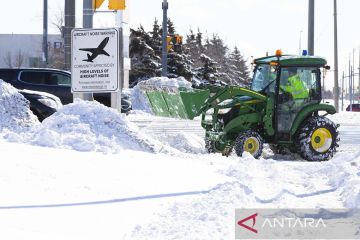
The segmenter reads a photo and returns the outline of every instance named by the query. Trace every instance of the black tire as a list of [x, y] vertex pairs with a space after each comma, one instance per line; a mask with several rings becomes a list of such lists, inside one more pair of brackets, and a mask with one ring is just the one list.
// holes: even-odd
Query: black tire
[[208, 153], [215, 153], [217, 152], [215, 146], [215, 142], [207, 139], [205, 139], [205, 147]]
[[335, 153], [336, 153], [339, 141], [339, 133], [335, 124], [326, 117], [317, 116], [313, 116], [306, 120], [298, 130], [295, 138], [296, 148], [301, 157], [308, 161], [326, 161], [332, 158]]
[[[253, 130], [248, 130], [244, 132], [240, 134], [239, 134], [235, 141], [234, 145], [234, 149], [236, 153], [239, 157], [241, 157], [244, 151], [247, 150], [251, 150], [249, 151], [253, 156], [254, 158], [258, 158], [261, 156], [263, 148], [264, 140], [259, 133]], [[244, 145], [248, 144], [247, 145], [247, 146]]]

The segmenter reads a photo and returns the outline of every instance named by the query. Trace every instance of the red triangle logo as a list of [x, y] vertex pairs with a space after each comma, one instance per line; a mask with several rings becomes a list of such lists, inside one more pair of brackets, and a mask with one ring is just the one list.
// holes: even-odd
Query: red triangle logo
[[[255, 233], [259, 233], [258, 232], [257, 230], [253, 228], [256, 222], [256, 218], [258, 214], [256, 213], [254, 214], [239, 221], [238, 220], [238, 225], [239, 225], [244, 228]], [[252, 225], [251, 227], [245, 224], [244, 223], [249, 220], [252, 219]]]

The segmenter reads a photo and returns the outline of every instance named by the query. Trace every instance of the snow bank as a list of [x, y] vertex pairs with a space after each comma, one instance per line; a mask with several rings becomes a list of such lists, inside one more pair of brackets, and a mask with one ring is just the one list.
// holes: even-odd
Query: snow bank
[[138, 83], [138, 86], [143, 87], [141, 86], [145, 86], [160, 87], [158, 88], [165, 87], [169, 87], [180, 88], [178, 87], [191, 88], [191, 87], [192, 84], [184, 78], [183, 77], [175, 78], [159, 77], [155, 77], [147, 80], [142, 81]]
[[167, 150], [161, 143], [141, 133], [137, 127], [131, 123], [122, 115], [115, 110], [107, 107], [97, 102], [79, 101], [65, 106], [60, 110], [48, 118], [44, 120], [40, 126], [32, 131], [27, 133], [20, 134], [16, 136], [12, 135], [11, 138], [22, 142], [26, 142], [41, 146], [72, 149], [79, 151], [98, 151], [108, 153], [116, 153], [125, 149], [150, 152], [161, 152]]
[[161, 142], [165, 145], [176, 149], [180, 151], [185, 153], [200, 154], [206, 153], [204, 141], [204, 139], [200, 137], [195, 134], [187, 133], [178, 133], [174, 134], [159, 134], [153, 135], [154, 138]]
[[[338, 153], [335, 158], [327, 162], [320, 162], [312, 163], [306, 162], [278, 161], [270, 159], [255, 160], [248, 152], [242, 159], [228, 158], [228, 166], [219, 172], [233, 179], [214, 187], [208, 192], [190, 200], [185, 200], [167, 204], [164, 211], [156, 214], [156, 221], [153, 220], [147, 224], [136, 225], [131, 233], [127, 234], [123, 239], [140, 239], [144, 238], [153, 239], [232, 239], [234, 232], [234, 209], [239, 208], [357, 208], [360, 203], [360, 152], [356, 154]], [[210, 154], [209, 159], [214, 156]]]
[[37, 117], [32, 113], [29, 106], [29, 102], [23, 95], [18, 92], [16, 88], [0, 79], [0, 131], [4, 131], [5, 129], [8, 131], [19, 132], [24, 131], [38, 124], [39, 124]]
[[130, 93], [133, 113], [137, 113], [139, 111], [145, 112], [146, 113], [153, 114], [151, 106], [149, 101], [145, 93], [138, 85], [136, 86], [130, 90]]

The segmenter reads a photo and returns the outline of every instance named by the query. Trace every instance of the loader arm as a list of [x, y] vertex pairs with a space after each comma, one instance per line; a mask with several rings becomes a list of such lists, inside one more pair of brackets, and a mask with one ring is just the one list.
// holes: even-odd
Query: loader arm
[[232, 99], [237, 96], [245, 96], [250, 97], [255, 100], [266, 101], [267, 97], [259, 93], [245, 88], [234, 86], [226, 86], [220, 87], [216, 86], [212, 86], [210, 89], [210, 96], [203, 106], [200, 109], [197, 113], [197, 115], [199, 115], [208, 110], [215, 107], [220, 103], [228, 99]]

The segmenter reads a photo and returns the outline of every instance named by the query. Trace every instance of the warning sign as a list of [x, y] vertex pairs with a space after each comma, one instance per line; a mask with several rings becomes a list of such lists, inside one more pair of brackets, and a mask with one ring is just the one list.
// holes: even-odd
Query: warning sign
[[74, 29], [72, 32], [72, 82], [72, 93], [87, 92], [114, 92], [118, 91], [119, 87], [119, 31], [113, 27], [109, 29]]

